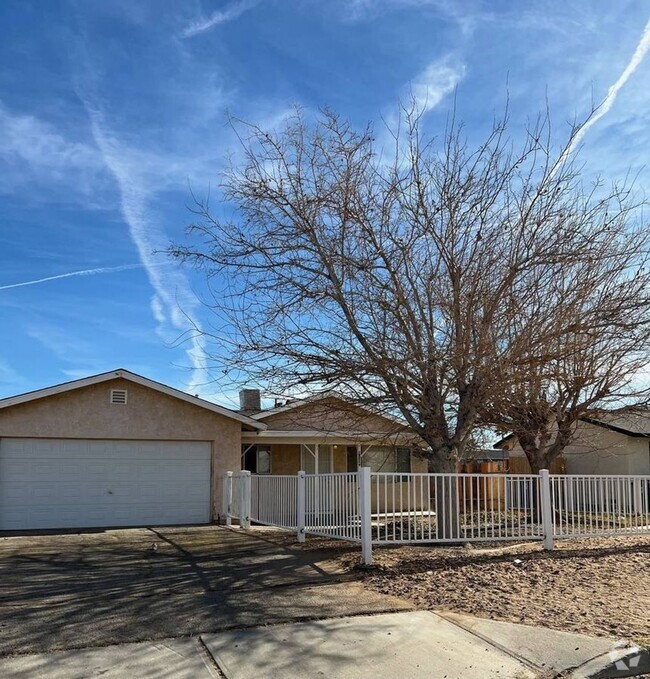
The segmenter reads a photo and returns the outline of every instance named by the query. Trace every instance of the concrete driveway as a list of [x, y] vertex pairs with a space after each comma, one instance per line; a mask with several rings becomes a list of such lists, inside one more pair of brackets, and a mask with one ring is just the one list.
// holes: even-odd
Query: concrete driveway
[[214, 526], [187, 528], [111, 530], [82, 534], [0, 537], [0, 655], [39, 652], [187, 636], [235, 628], [388, 611], [408, 610], [410, 606], [403, 601], [365, 591], [360, 585], [329, 571], [320, 554], [288, 550], [264, 538], [263, 533], [234, 531]]

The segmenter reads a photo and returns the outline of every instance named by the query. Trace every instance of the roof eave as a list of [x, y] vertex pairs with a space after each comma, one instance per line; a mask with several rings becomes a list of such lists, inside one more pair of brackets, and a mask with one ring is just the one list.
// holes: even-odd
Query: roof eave
[[123, 379], [155, 390], [159, 392], [189, 403], [240, 422], [254, 430], [265, 430], [268, 426], [247, 416], [176, 389], [124, 369], [119, 369], [33, 391], [0, 400], [0, 410], [17, 405], [98, 384], [115, 379]]

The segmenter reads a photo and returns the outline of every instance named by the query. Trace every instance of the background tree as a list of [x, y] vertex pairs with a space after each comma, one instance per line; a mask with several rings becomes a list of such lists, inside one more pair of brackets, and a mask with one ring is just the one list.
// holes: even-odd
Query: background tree
[[[615, 190], [605, 197], [582, 192], [569, 150], [579, 127], [574, 125], [564, 146], [552, 148], [548, 116], [542, 116], [528, 131], [518, 149], [507, 135], [507, 120], [496, 121], [484, 142], [470, 149], [461, 127], [451, 122], [440, 140], [424, 138], [418, 113], [406, 111], [389, 156], [376, 145], [371, 128], [358, 132], [334, 114], [326, 111], [311, 125], [297, 112], [280, 132], [268, 132], [250, 124], [236, 123], [244, 158], [221, 177], [223, 204], [215, 215], [207, 201], [198, 201], [189, 244], [171, 247], [171, 254], [204, 269], [212, 286], [210, 305], [222, 324], [214, 340], [232, 342], [226, 369], [279, 392], [333, 388], [354, 400], [400, 414], [428, 445], [433, 469], [452, 472], [480, 417], [487, 422], [501, 406], [500, 395], [512, 392], [527, 367], [547, 365], [558, 346], [567, 358], [577, 346], [566, 339], [586, 322], [577, 306], [573, 320], [558, 313], [548, 324], [536, 313], [549, 290], [569, 288], [572, 275], [588, 271], [590, 232], [594, 225], [613, 222], [626, 229], [629, 212], [622, 192]], [[591, 306], [588, 317], [598, 317], [597, 307]], [[233, 217], [224, 217], [226, 204]]]
[[[513, 315], [508, 349], [500, 361], [496, 380], [501, 389], [491, 392], [481, 411], [485, 420], [514, 435], [525, 453], [534, 473], [549, 466], [576, 437], [578, 425], [582, 418], [599, 418], [648, 406], [650, 383], [647, 369], [650, 364], [650, 271], [648, 267], [648, 229], [639, 218], [639, 206], [628, 200], [604, 211], [595, 200], [596, 214], [573, 210], [563, 213], [560, 228], [575, 230], [575, 248], [566, 261], [542, 262], [532, 273], [520, 298], [525, 302], [517, 315]], [[621, 190], [614, 192], [623, 199], [629, 195]], [[585, 223], [573, 223], [582, 218]]]

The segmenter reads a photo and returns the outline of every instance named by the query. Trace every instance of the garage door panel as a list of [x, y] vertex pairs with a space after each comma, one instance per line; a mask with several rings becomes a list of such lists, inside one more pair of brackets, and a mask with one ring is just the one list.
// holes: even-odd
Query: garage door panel
[[0, 530], [195, 523], [207, 523], [210, 519], [211, 444], [199, 442], [107, 441], [24, 439], [1, 439], [0, 444]]

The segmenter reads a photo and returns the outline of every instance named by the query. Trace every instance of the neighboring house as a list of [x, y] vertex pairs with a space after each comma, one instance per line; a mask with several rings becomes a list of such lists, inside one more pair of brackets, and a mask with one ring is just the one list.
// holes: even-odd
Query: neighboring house
[[301, 470], [312, 473], [354, 472], [361, 466], [369, 466], [373, 471], [390, 472], [426, 472], [428, 463], [417, 454], [422, 444], [401, 420], [376, 412], [371, 408], [354, 405], [337, 394], [325, 393], [307, 399], [288, 402], [267, 410], [261, 410], [260, 392], [256, 390], [243, 390], [240, 396], [242, 412], [250, 413], [252, 418], [267, 426], [263, 431], [250, 431], [242, 434], [242, 467], [256, 473], [267, 474], [294, 474]]
[[[414, 438], [402, 423], [364, 408], [353, 407], [338, 396], [326, 395], [260, 412], [258, 391], [242, 391], [244, 410], [231, 410], [121, 369], [0, 400], [0, 530], [13, 530], [206, 523], [219, 520], [222, 509], [222, 476], [226, 471], [246, 468], [258, 473], [293, 474], [302, 469], [308, 472], [353, 471], [362, 463], [380, 471], [426, 471], [426, 463], [412, 452]], [[257, 407], [249, 408], [251, 394]]]
[[[563, 456], [567, 474], [606, 475], [650, 475], [650, 411], [636, 414], [616, 415], [618, 414], [605, 415], [597, 419], [585, 418], [579, 422], [575, 440], [565, 449]], [[520, 459], [526, 456], [512, 433], [496, 443], [495, 447], [508, 451], [510, 459]]]

